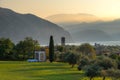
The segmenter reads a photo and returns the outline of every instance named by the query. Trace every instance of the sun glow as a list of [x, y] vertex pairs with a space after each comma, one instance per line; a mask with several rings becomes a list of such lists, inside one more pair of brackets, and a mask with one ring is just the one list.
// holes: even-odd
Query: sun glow
[[3, 7], [9, 8], [21, 13], [31, 13], [39, 16], [44, 18], [45, 17], [49, 16], [49, 15], [65, 13], [72, 14], [83, 13], [87, 13], [95, 15], [99, 17], [109, 17], [106, 19], [111, 18], [118, 18], [120, 17], [119, 13], [120, 15], [120, 9], [119, 11], [120, 5], [120, 0], [11, 0], [13, 1], [9, 0], [1, 0], [0, 2], [0, 6]]

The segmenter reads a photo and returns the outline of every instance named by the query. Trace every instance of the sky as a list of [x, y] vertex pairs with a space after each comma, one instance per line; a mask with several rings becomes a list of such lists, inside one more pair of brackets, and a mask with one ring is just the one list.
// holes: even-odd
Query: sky
[[86, 13], [95, 15], [99, 17], [117, 18], [120, 18], [120, 0], [0, 0], [0, 7], [12, 9], [13, 10], [20, 13], [31, 13], [43, 18], [44, 18], [51, 15], [60, 14], [71, 14]]

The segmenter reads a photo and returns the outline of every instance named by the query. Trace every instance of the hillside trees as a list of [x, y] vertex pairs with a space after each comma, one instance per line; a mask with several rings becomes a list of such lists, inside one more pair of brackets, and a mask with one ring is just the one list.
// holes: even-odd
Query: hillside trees
[[91, 65], [89, 65], [85, 71], [85, 75], [91, 78], [89, 79], [91, 80], [95, 77], [100, 75], [101, 71], [101, 70], [100, 66], [93, 64]]
[[17, 53], [18, 55], [19, 53], [19, 57], [24, 59], [31, 58], [33, 57], [34, 53], [34, 51], [36, 47], [39, 48], [39, 46], [35, 46], [39, 44], [38, 43], [37, 41], [32, 39], [33, 38], [27, 37], [22, 41], [21, 41], [17, 44], [15, 48]]
[[116, 61], [108, 57], [102, 57], [101, 59], [97, 60], [96, 59], [96, 64], [100, 66], [102, 68], [101, 75], [103, 76], [103, 80], [105, 80], [106, 76], [109, 76], [110, 73], [108, 73], [108, 70], [112, 69], [117, 70], [117, 65]]
[[33, 58], [34, 54], [33, 55], [35, 49], [36, 50], [40, 50], [40, 46], [37, 40], [33, 40], [31, 37], [27, 37], [23, 40], [19, 41], [16, 45], [8, 38], [0, 38], [0, 60], [19, 60], [23, 59], [24, 60], [29, 58]]
[[[105, 56], [100, 56], [95, 59], [93, 60], [90, 60], [86, 57], [81, 59], [80, 63], [78, 67], [78, 70], [82, 70], [81, 69], [85, 71], [85, 75], [91, 78], [89, 79], [91, 80], [95, 77], [100, 76], [98, 77], [103, 77], [103, 80], [105, 80], [107, 76], [108, 77], [115, 78], [115, 80], [119, 79], [120, 77], [119, 77], [119, 73], [120, 69], [119, 71], [119, 66], [116, 60], [110, 58]], [[117, 73], [118, 75], [116, 75]]]
[[87, 43], [82, 44], [79, 48], [79, 51], [82, 52], [83, 55], [87, 55], [88, 56], [92, 59], [94, 59], [96, 57], [96, 53], [95, 52], [94, 47]]
[[10, 58], [14, 47], [14, 44], [10, 39], [6, 38], [0, 38], [0, 59], [5, 59]]
[[65, 58], [66, 62], [68, 62], [71, 66], [72, 64], [72, 69], [74, 66], [77, 62], [77, 58], [76, 54], [72, 53], [69, 53]]
[[81, 57], [82, 59], [80, 61], [78, 66], [78, 70], [80, 70], [84, 67], [90, 64], [90, 61], [88, 57], [86, 56]]

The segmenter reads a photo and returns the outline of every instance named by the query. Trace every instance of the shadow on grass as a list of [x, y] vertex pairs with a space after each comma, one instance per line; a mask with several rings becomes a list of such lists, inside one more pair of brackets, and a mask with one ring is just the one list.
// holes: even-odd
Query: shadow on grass
[[57, 66], [69, 66], [65, 64], [68, 64], [66, 63], [54, 62], [53, 63], [47, 62], [27, 62], [29, 63], [25, 66], [44, 66], [42, 65], [47, 66], [54, 66], [52, 65]]
[[21, 67], [15, 70], [12, 70], [12, 72], [25, 71], [35, 71], [48, 70], [71, 70], [75, 68], [71, 68], [71, 66], [65, 63], [56, 63], [58, 62], [51, 63], [45, 62], [37, 63], [39, 62], [35, 63], [29, 63], [25, 64]]
[[42, 66], [40, 67], [26, 67], [21, 69], [13, 70], [11, 71], [13, 72], [26, 71], [36, 71], [49, 70], [68, 70], [72, 69], [67, 67], [61, 66], [62, 67], [52, 66]]
[[83, 80], [83, 76], [84, 78], [83, 73], [59, 73], [57, 74], [49, 74], [45, 76], [38, 76], [40, 75], [36, 76], [31, 76], [29, 77], [35, 80], [38, 80], [36, 79], [41, 80]]

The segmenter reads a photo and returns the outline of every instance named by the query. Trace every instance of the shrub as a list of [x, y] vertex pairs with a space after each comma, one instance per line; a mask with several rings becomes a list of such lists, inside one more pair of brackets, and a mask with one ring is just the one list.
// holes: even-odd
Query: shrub
[[88, 67], [85, 72], [85, 75], [91, 78], [89, 79], [91, 80], [95, 77], [100, 75], [101, 71], [101, 70], [100, 66], [94, 64], [89, 66]]
[[73, 53], [71, 53], [65, 57], [66, 62], [68, 62], [71, 66], [72, 64], [72, 69], [74, 66], [77, 62], [77, 58], [75, 54]]

